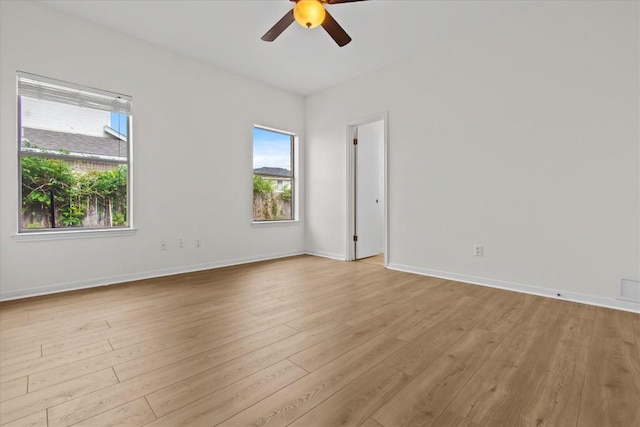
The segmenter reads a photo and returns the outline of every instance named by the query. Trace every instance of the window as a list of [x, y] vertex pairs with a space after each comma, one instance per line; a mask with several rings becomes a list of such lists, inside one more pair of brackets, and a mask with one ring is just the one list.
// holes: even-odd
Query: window
[[294, 147], [295, 135], [260, 127], [253, 128], [253, 220], [257, 222], [295, 220], [294, 208], [295, 182]]
[[35, 75], [18, 72], [18, 91], [20, 202], [19, 232], [68, 230], [73, 229], [96, 229], [129, 228], [131, 224], [130, 202], [131, 198], [130, 180], [131, 172], [130, 156], [131, 144], [131, 97], [110, 92], [88, 88]]

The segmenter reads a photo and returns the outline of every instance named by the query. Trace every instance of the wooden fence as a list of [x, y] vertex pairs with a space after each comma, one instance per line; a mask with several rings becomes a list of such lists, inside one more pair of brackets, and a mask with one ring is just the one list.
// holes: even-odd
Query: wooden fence
[[253, 218], [255, 221], [276, 220], [289, 220], [293, 219], [292, 212], [291, 201], [283, 200], [278, 193], [272, 193], [266, 194], [254, 192], [253, 199]]

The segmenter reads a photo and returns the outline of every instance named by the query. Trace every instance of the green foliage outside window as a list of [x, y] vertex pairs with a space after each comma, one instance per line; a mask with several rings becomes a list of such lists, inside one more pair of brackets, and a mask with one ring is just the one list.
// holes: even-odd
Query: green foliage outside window
[[285, 186], [280, 196], [281, 199], [287, 202], [291, 202], [292, 198], [292, 190], [290, 186]]
[[286, 186], [281, 192], [276, 191], [277, 186], [275, 181], [258, 175], [253, 175], [253, 217], [255, 221], [283, 220], [292, 219], [291, 208], [292, 192], [290, 186]]
[[75, 172], [69, 163], [64, 160], [24, 155], [21, 160], [22, 174], [22, 200], [23, 228], [45, 228], [94, 226], [85, 224], [90, 210], [99, 211], [105, 226], [119, 226], [126, 225], [127, 195], [127, 166], [121, 166], [105, 171], [91, 170], [87, 172]]
[[263, 177], [258, 175], [254, 175], [253, 180], [253, 189], [254, 193], [258, 193], [264, 195], [272, 194], [275, 190], [275, 186], [273, 181], [266, 179]]

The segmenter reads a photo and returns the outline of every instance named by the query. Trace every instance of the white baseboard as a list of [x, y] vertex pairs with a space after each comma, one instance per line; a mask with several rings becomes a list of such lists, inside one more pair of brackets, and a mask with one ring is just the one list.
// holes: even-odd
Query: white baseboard
[[343, 261], [347, 260], [346, 259], [344, 255], [345, 254], [338, 254], [326, 252], [309, 250], [305, 250], [304, 254], [311, 255], [326, 258]]
[[302, 255], [306, 252], [300, 251], [293, 251], [266, 255], [243, 258], [232, 259], [194, 265], [176, 267], [158, 270], [99, 278], [84, 281], [68, 283], [28, 289], [3, 293], [0, 296], [0, 301], [6, 301], [51, 294], [111, 285], [146, 279], [200, 271], [269, 260], [293, 256]]
[[[344, 261], [344, 255], [317, 251], [306, 250], [279, 253], [259, 256], [224, 260], [201, 264], [107, 277], [63, 284], [59, 284], [4, 293], [0, 295], [0, 301], [5, 301], [71, 291], [118, 284], [133, 281], [193, 272], [294, 256], [305, 254]], [[640, 314], [640, 304], [628, 301], [606, 298], [560, 290], [556, 290], [504, 281], [471, 276], [391, 263], [388, 263], [388, 269], [445, 279], [472, 284], [565, 300], [580, 303], [632, 312]]]
[[388, 266], [389, 269], [412, 273], [451, 280], [466, 283], [513, 291], [569, 301], [637, 313], [640, 313], [640, 304], [632, 302], [577, 293], [561, 290], [554, 290], [546, 288], [498, 280], [477, 277], [454, 273], [445, 272], [423, 268], [391, 263]]

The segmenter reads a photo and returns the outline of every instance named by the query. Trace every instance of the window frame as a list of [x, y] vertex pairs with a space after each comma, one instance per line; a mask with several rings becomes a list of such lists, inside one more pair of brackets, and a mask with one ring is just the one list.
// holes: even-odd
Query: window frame
[[[252, 129], [252, 182], [255, 175], [255, 167], [253, 167], [253, 160], [255, 153], [255, 141], [253, 137], [253, 130], [259, 129], [288, 136], [290, 137], [291, 188], [292, 197], [291, 204], [291, 219], [286, 219], [256, 220], [253, 216], [253, 209], [252, 212], [252, 226], [258, 227], [280, 226], [299, 222], [298, 211], [299, 211], [298, 198], [298, 175], [297, 171], [298, 161], [298, 146], [299, 142], [298, 135], [294, 132], [284, 130], [257, 124], [253, 124]], [[252, 197], [252, 207], [253, 205], [253, 186], [251, 193]]]
[[[136, 230], [133, 223], [133, 121], [132, 96], [42, 76], [17, 70], [16, 75], [17, 147], [17, 175], [18, 197], [16, 233], [13, 237], [17, 242], [98, 237], [110, 237], [135, 234]], [[92, 107], [97, 110], [119, 112], [127, 115], [126, 156], [126, 162], [112, 161], [127, 168], [126, 209], [126, 225], [106, 227], [64, 227], [28, 229], [23, 227], [22, 157], [38, 157], [50, 159], [78, 160], [64, 154], [52, 153], [46, 153], [40, 154], [23, 150], [22, 145], [23, 136], [22, 103], [22, 98], [26, 96], [33, 99], [43, 99], [61, 104], [75, 105], [70, 102], [65, 102], [25, 95], [20, 91], [20, 83], [22, 79], [35, 81], [44, 85], [55, 85], [71, 92], [78, 92], [80, 99], [83, 93], [98, 97], [113, 99], [116, 103], [127, 104], [128, 111], [124, 113], [115, 109], [99, 108]]]

